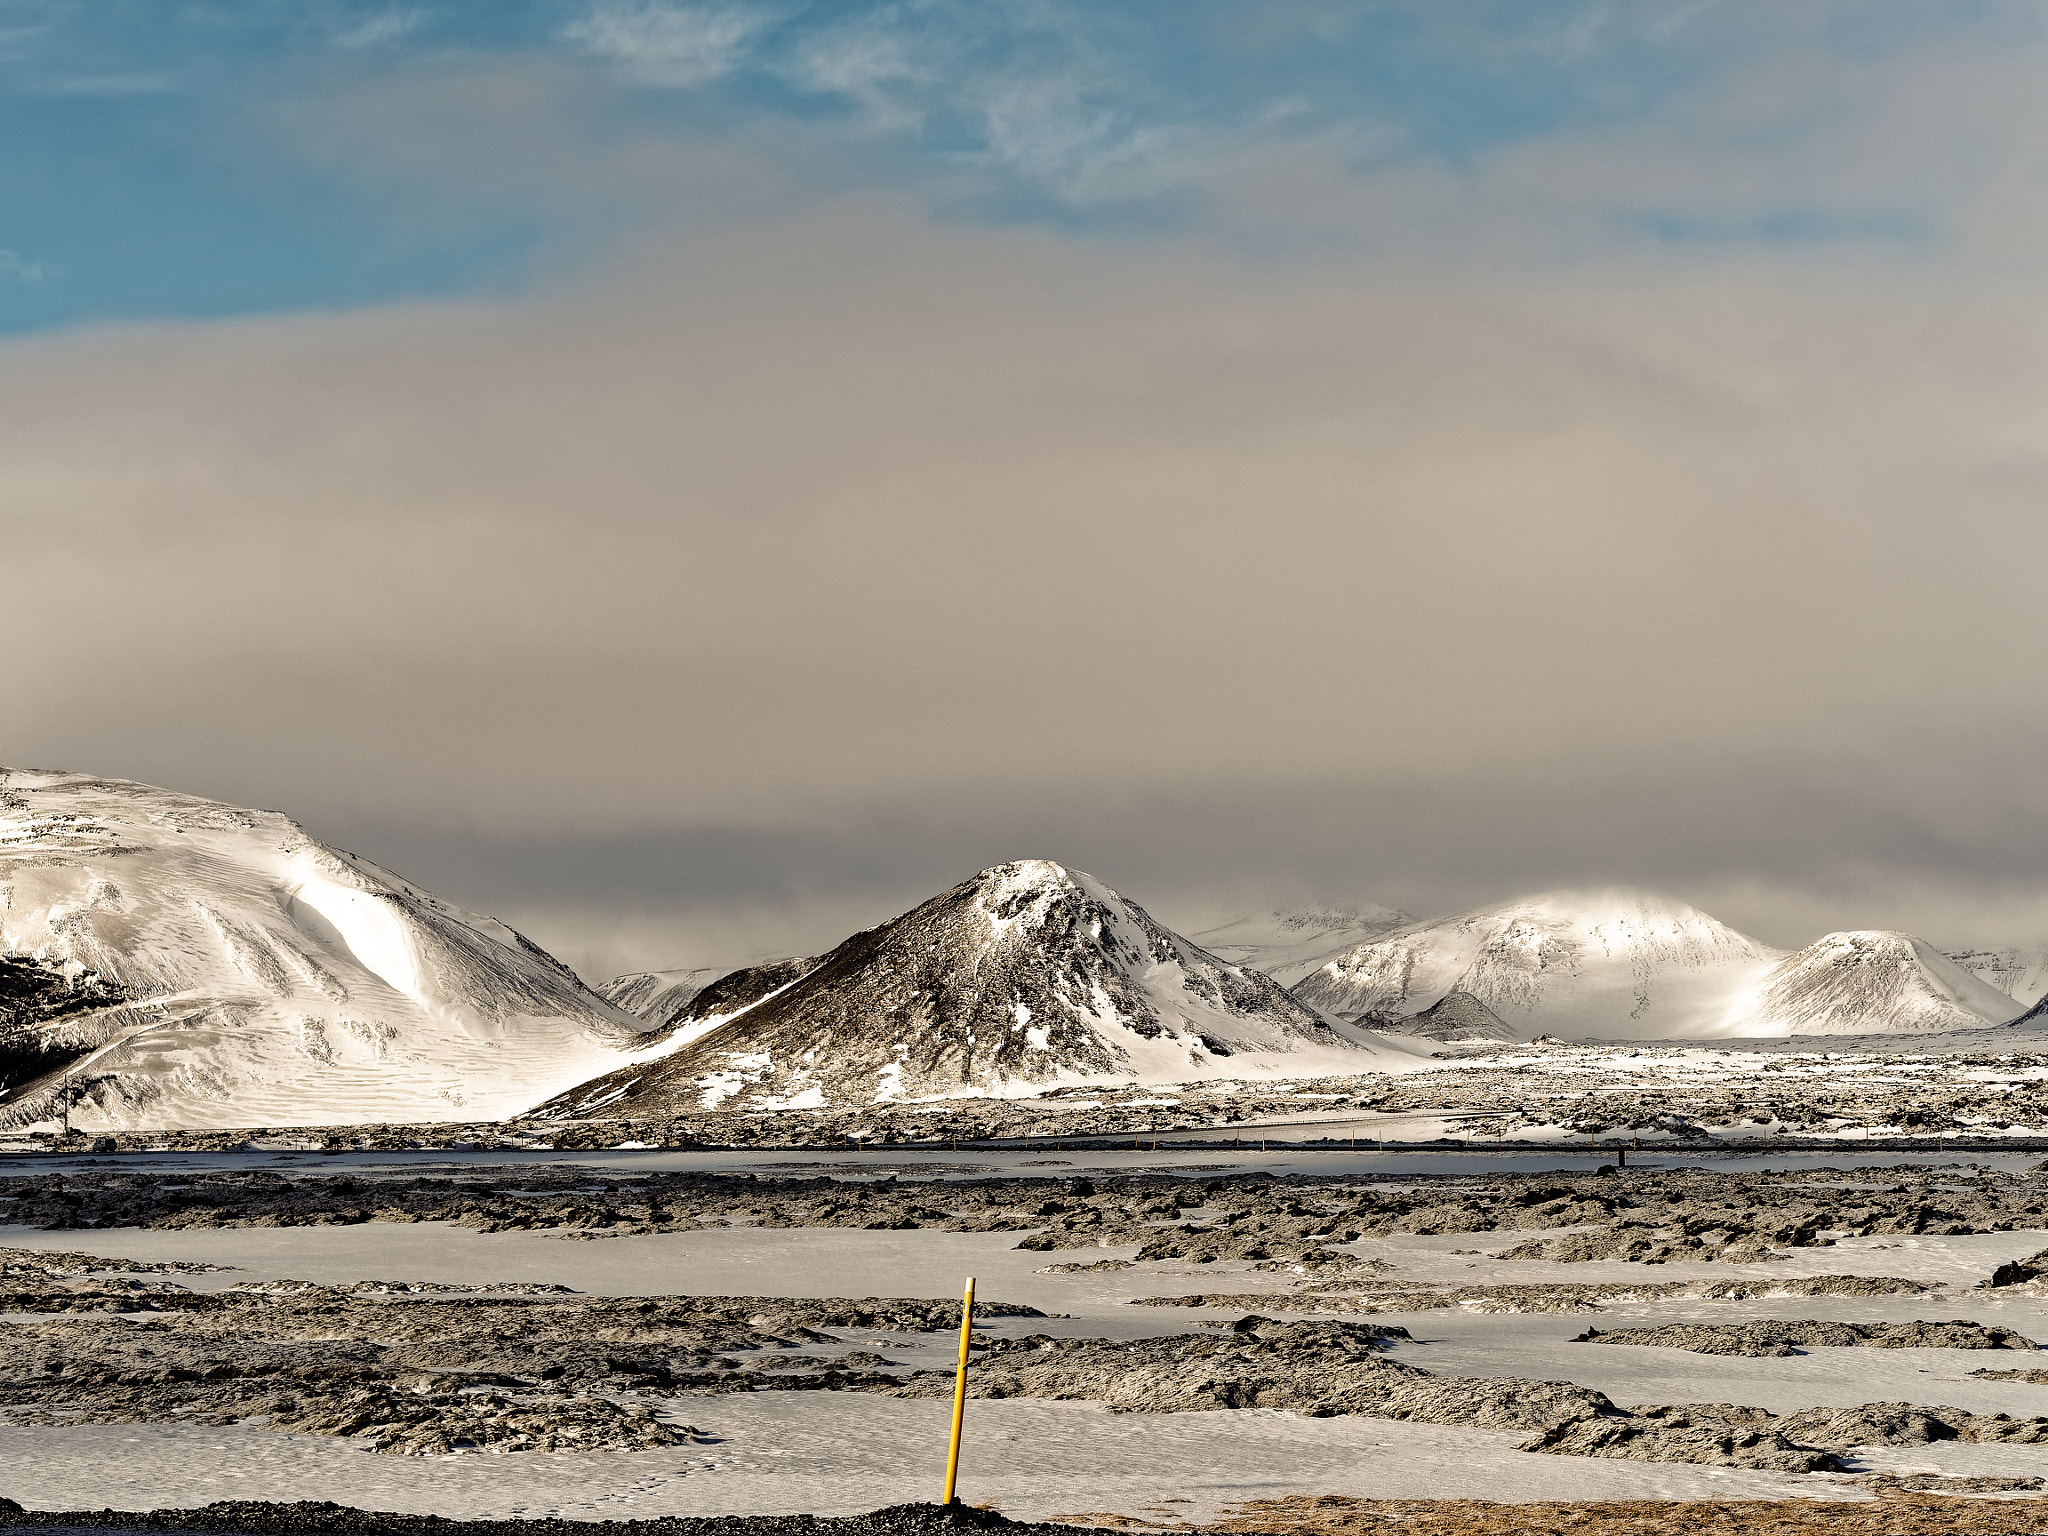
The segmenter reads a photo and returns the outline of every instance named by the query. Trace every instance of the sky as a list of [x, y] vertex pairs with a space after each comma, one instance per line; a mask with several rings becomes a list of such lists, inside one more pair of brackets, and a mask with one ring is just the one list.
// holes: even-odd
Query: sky
[[662, 1], [0, 0], [0, 761], [131, 778], [292, 814], [315, 834], [523, 928], [588, 976], [818, 950], [1002, 859], [1040, 856], [1089, 870], [1183, 929], [1269, 905], [1376, 901], [1431, 915], [1556, 887], [1649, 886], [1786, 947], [1843, 927], [1906, 928], [1949, 946], [2048, 942], [2048, 707], [2039, 591], [2048, 534], [2048, 5], [2014, 0], [1356, 0], [675, 4]]

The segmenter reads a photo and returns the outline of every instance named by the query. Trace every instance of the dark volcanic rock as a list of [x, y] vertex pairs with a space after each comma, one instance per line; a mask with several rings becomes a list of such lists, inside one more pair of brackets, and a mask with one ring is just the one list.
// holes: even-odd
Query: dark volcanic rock
[[1359, 1017], [1358, 1022], [1372, 1028], [1443, 1042], [1470, 1041], [1493, 1041], [1516, 1044], [1525, 1039], [1469, 991], [1453, 990], [1421, 1012], [1407, 1016], [1385, 1013], [1370, 1013]]
[[[0, 1331], [0, 1377], [10, 1384], [0, 1424], [261, 1422], [274, 1430], [350, 1437], [386, 1454], [439, 1455], [461, 1448], [502, 1451], [632, 1450], [679, 1443], [699, 1432], [657, 1415], [656, 1400], [747, 1391], [765, 1383], [784, 1389], [833, 1390], [892, 1387], [899, 1381], [872, 1352], [815, 1353], [842, 1342], [822, 1328], [930, 1332], [957, 1327], [959, 1303], [915, 1299], [813, 1300], [761, 1297], [588, 1297], [472, 1295], [400, 1299], [274, 1281], [261, 1289], [208, 1295], [197, 1309], [154, 1294], [121, 1309], [132, 1321], [83, 1314]], [[1033, 1308], [980, 1302], [983, 1316], [1039, 1316]]]
[[139, 1020], [124, 1005], [130, 1001], [125, 991], [95, 972], [71, 972], [33, 957], [0, 955], [0, 1089], [12, 1090], [63, 1070]]
[[1585, 1418], [1549, 1430], [1521, 1446], [1522, 1450], [1553, 1454], [1734, 1467], [1801, 1473], [1837, 1469], [1842, 1464], [1828, 1452], [1793, 1443], [1761, 1410], [1737, 1408], [1731, 1405], [1677, 1405], [1640, 1410], [1628, 1416]]
[[2040, 1280], [2048, 1276], [2048, 1250], [2043, 1250], [2024, 1259], [2006, 1262], [1996, 1267], [1991, 1276], [1983, 1285], [1987, 1289], [2008, 1287]]
[[858, 1105], [1074, 1076], [1215, 1076], [1211, 1063], [1246, 1051], [1303, 1057], [1306, 1070], [1371, 1070], [1377, 1048], [1344, 1034], [1263, 974], [1228, 964], [1168, 930], [1095, 878], [1038, 860], [996, 866], [876, 929], [854, 935], [788, 988], [663, 1060], [618, 1071], [549, 1101], [542, 1115], [622, 1117], [715, 1104], [800, 1103]]
[[800, 980], [819, 966], [821, 957], [790, 956], [770, 960], [726, 974], [706, 986], [676, 1018], [678, 1024], [696, 1023], [719, 1015], [730, 1016], [753, 1005]]
[[1768, 1320], [1736, 1325], [1679, 1324], [1607, 1332], [1588, 1330], [1573, 1342], [1668, 1347], [1703, 1354], [1763, 1357], [1796, 1355], [1814, 1347], [1915, 1348], [2036, 1350], [2034, 1342], [2010, 1330], [1962, 1320], [1949, 1322], [1861, 1323], [1809, 1320], [1784, 1321]]

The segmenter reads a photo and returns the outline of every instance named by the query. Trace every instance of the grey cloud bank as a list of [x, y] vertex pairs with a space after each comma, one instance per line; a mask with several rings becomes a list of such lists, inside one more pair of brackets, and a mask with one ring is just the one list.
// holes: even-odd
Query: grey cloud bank
[[1195, 249], [944, 229], [888, 200], [849, 200], [793, 218], [656, 242], [604, 278], [510, 303], [80, 333], [0, 349], [0, 516], [9, 564], [7, 760], [92, 770], [274, 808], [450, 897], [523, 922], [588, 972], [691, 961], [694, 948], [816, 948], [1002, 858], [1050, 857], [1097, 873], [1168, 919], [1267, 898], [1368, 896], [1428, 911], [1591, 879], [1660, 885], [1779, 944], [1842, 926], [1909, 926], [1947, 943], [2048, 937], [2040, 620], [2044, 307], [2032, 295], [1875, 268], [1623, 266], [1483, 280], [1357, 260], [1258, 265]]

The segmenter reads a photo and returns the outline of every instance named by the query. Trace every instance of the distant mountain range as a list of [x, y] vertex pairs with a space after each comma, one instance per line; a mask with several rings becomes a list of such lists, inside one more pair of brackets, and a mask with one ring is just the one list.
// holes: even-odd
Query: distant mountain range
[[1759, 1027], [1751, 1032], [1813, 1035], [1931, 1034], [2005, 1024], [2027, 1011], [2017, 1001], [1964, 970], [1931, 945], [1908, 934], [1880, 930], [1831, 933], [1774, 966], [1745, 1004]]
[[1930, 1033], [2004, 1025], [2025, 1011], [2017, 1002], [1912, 935], [1875, 932], [1834, 933], [1791, 955], [1762, 944], [1683, 903], [1632, 890], [1547, 893], [1405, 927], [1329, 957], [1292, 989], [1300, 999], [1340, 1018], [1397, 1029], [1401, 1017], [1420, 1017], [1446, 997], [1463, 992], [1499, 1019], [1519, 1039], [1542, 1033], [1577, 1039], [1678, 1039], [1833, 1034]]
[[874, 930], [854, 935], [803, 975], [657, 1062], [623, 1069], [551, 1102], [547, 1112], [641, 1114], [730, 1104], [788, 1108], [985, 1093], [1025, 1093], [1052, 1082], [1296, 1077], [1408, 1069], [1424, 1064], [1420, 1051], [1326, 1018], [1259, 971], [1233, 965], [1174, 933], [1094, 877], [1045, 861], [1021, 861], [990, 868]]
[[1748, 1022], [1742, 1001], [1781, 955], [1683, 903], [1631, 891], [1549, 893], [1407, 926], [1329, 957], [1293, 988], [1299, 999], [1340, 1018], [1419, 1014], [1453, 991], [1466, 992], [1523, 1037], [1545, 1032], [1570, 1038], [1696, 1038], [1742, 1034]]
[[1189, 937], [1211, 954], [1235, 964], [1257, 969], [1290, 987], [1302, 980], [1337, 952], [1362, 944], [1414, 922], [1412, 915], [1381, 905], [1352, 907], [1312, 907], [1261, 912], [1193, 932]]
[[2018, 1021], [2032, 1038], [2048, 1027], [2048, 949], [1941, 951], [1909, 933], [1833, 933], [1787, 955], [1683, 903], [1635, 891], [1554, 892], [1420, 922], [1379, 907], [1263, 911], [1181, 937], [1094, 876], [1035, 859], [994, 866], [821, 956], [782, 957], [717, 975], [713, 967], [632, 973], [593, 990], [522, 935], [312, 838], [289, 819], [116, 779], [0, 769], [0, 1128], [50, 1122], [66, 1105], [79, 1128], [215, 1127], [497, 1118], [535, 1108], [577, 1116], [1035, 1093], [1052, 1084], [1295, 1078], [1418, 1070], [1437, 1048], [1532, 1040], [1903, 1035], [1969, 1040]]
[[1946, 951], [1946, 959], [1999, 992], [2030, 1008], [2048, 995], [2048, 946]]

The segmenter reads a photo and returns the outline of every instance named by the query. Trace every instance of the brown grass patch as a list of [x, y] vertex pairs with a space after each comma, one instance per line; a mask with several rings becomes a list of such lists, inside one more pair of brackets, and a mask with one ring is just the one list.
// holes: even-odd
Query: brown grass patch
[[2040, 1536], [2048, 1531], [2048, 1503], [2035, 1499], [1966, 1497], [1900, 1492], [1869, 1500], [1588, 1501], [1508, 1504], [1479, 1500], [1400, 1500], [1326, 1495], [1253, 1500], [1234, 1507], [1223, 1519], [1201, 1526], [1117, 1513], [1052, 1516], [1058, 1522], [1129, 1531], [1172, 1531], [1230, 1536], [1487, 1536]]

